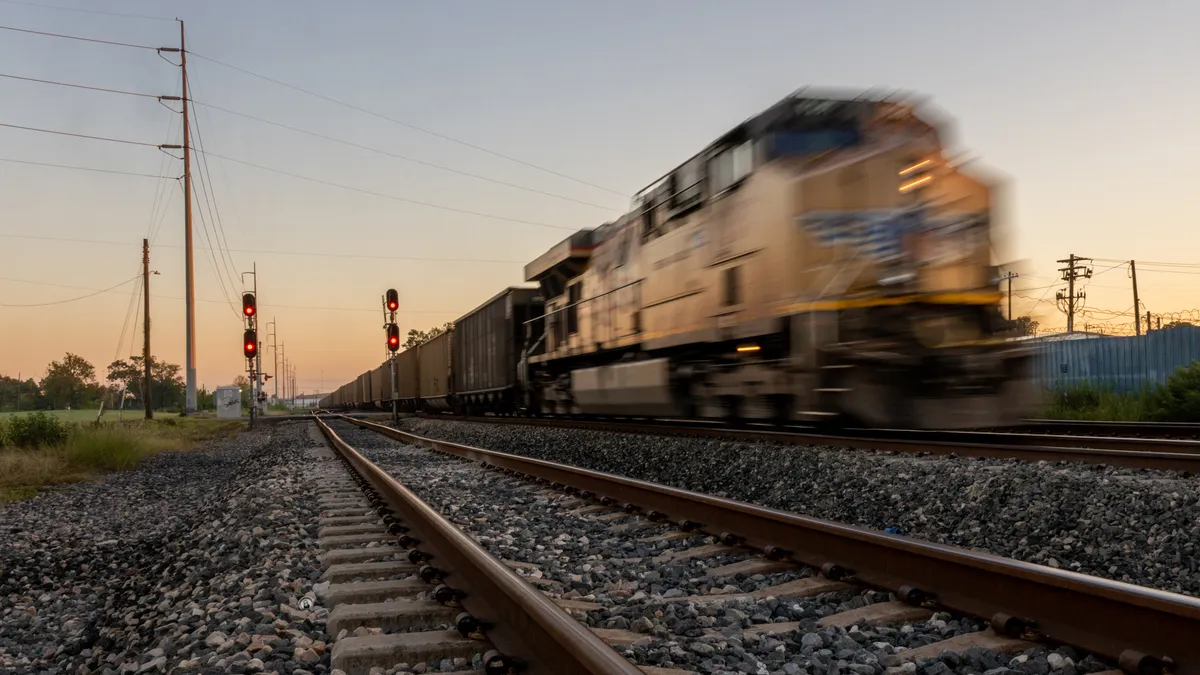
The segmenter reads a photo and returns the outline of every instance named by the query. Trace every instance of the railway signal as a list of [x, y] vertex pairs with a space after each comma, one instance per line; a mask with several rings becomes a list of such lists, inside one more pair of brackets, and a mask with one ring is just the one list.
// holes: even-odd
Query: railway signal
[[245, 293], [242, 298], [243, 314], [247, 317], [253, 317], [256, 313], [256, 301], [253, 293]]
[[253, 359], [257, 353], [257, 340], [256, 331], [253, 329], [247, 329], [244, 333], [243, 346], [244, 350], [244, 354], [247, 359]]
[[394, 352], [398, 351], [400, 344], [400, 336], [397, 324], [393, 323], [389, 323], [387, 326], [387, 342], [389, 351]]
[[386, 307], [389, 312], [395, 312], [398, 308], [398, 292], [394, 289], [388, 289], [386, 292]]

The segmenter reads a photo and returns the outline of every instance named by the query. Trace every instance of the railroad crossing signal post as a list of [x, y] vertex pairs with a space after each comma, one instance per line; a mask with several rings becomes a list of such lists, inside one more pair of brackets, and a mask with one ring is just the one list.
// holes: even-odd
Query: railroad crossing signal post
[[387, 347], [390, 354], [389, 358], [391, 387], [392, 394], [391, 398], [392, 418], [393, 424], [398, 425], [399, 421], [398, 412], [398, 394], [396, 386], [396, 353], [399, 348], [399, 330], [394, 318], [398, 307], [398, 292], [394, 289], [388, 289], [385, 295], [385, 329], [387, 333]]

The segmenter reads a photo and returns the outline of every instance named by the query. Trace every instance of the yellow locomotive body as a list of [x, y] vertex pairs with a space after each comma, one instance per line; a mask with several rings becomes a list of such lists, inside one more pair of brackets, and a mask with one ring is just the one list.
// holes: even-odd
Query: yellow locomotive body
[[525, 267], [527, 280], [540, 282], [546, 301], [544, 317], [532, 321], [520, 371], [528, 408], [533, 412], [850, 422], [878, 426], [945, 428], [1003, 425], [1023, 418], [1033, 400], [1029, 350], [998, 337], [1005, 327], [991, 257], [991, 185], [945, 157], [938, 129], [907, 104], [883, 100], [845, 100], [792, 96], [739, 126], [640, 193], [628, 214], [595, 230], [578, 232]]

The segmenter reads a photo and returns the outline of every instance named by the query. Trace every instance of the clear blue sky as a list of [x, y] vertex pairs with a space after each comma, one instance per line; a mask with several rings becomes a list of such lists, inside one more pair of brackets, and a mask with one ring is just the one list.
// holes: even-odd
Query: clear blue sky
[[[396, 2], [57, 0], [59, 6], [186, 19], [195, 114], [207, 151], [367, 191], [568, 228], [597, 226], [626, 207], [630, 194], [737, 123], [801, 85], [902, 88], [926, 94], [955, 119], [959, 145], [1009, 180], [1001, 258], [1028, 260], [1022, 284], [1039, 298], [1054, 276], [1055, 259], [1071, 254], [1193, 263], [1200, 239], [1193, 224], [1200, 205], [1194, 64], [1200, 62], [1200, 6], [1187, 2], [825, 3], [784, 1]], [[210, 156], [208, 164], [235, 275], [258, 262], [261, 313], [279, 320], [279, 335], [299, 369], [302, 389], [338, 384], [383, 360], [378, 295], [390, 285], [402, 291], [402, 330], [450, 321], [508, 284], [521, 281], [521, 267], [568, 231], [450, 212], [308, 182]], [[51, 302], [112, 286], [135, 275], [159, 180], [0, 162], [0, 304]], [[130, 352], [130, 335], [118, 346], [132, 285], [81, 302], [34, 308], [0, 307], [0, 372], [40, 376], [46, 362], [71, 349], [102, 366]], [[154, 143], [179, 143], [178, 118], [153, 100], [0, 79], [0, 122]], [[0, 73], [157, 94], [175, 94], [179, 71], [150, 51], [76, 42], [0, 30]], [[0, 158], [177, 176], [181, 164], [156, 150], [0, 128]], [[170, 200], [152, 253], [155, 353], [183, 362], [181, 192], [170, 182]], [[175, 23], [49, 9], [0, 0], [0, 25], [156, 46], [178, 46]], [[238, 319], [224, 299], [207, 250], [198, 250], [199, 381], [212, 388], [241, 372]], [[607, 193], [240, 73], [200, 57], [209, 57], [614, 190]], [[478, 180], [288, 131], [207, 107], [204, 103], [596, 205], [586, 205]], [[1196, 275], [1147, 273], [1138, 277], [1144, 301], [1155, 312], [1198, 307]], [[1131, 304], [1125, 272], [1118, 269], [1093, 280], [1088, 305], [1120, 311]], [[333, 257], [326, 254], [455, 258], [459, 261]], [[14, 238], [13, 234], [117, 242], [121, 245]], [[1064, 323], [1046, 302], [1036, 308], [1047, 325]], [[319, 256], [250, 253], [246, 250], [304, 252]], [[206, 246], [197, 214], [197, 243]]]

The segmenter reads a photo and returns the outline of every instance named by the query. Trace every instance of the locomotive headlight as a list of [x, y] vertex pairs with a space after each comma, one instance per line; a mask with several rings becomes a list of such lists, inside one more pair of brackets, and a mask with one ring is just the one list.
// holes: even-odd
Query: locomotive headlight
[[901, 183], [898, 189], [899, 193], [907, 193], [926, 185], [932, 182], [934, 176], [927, 174], [902, 183]]

